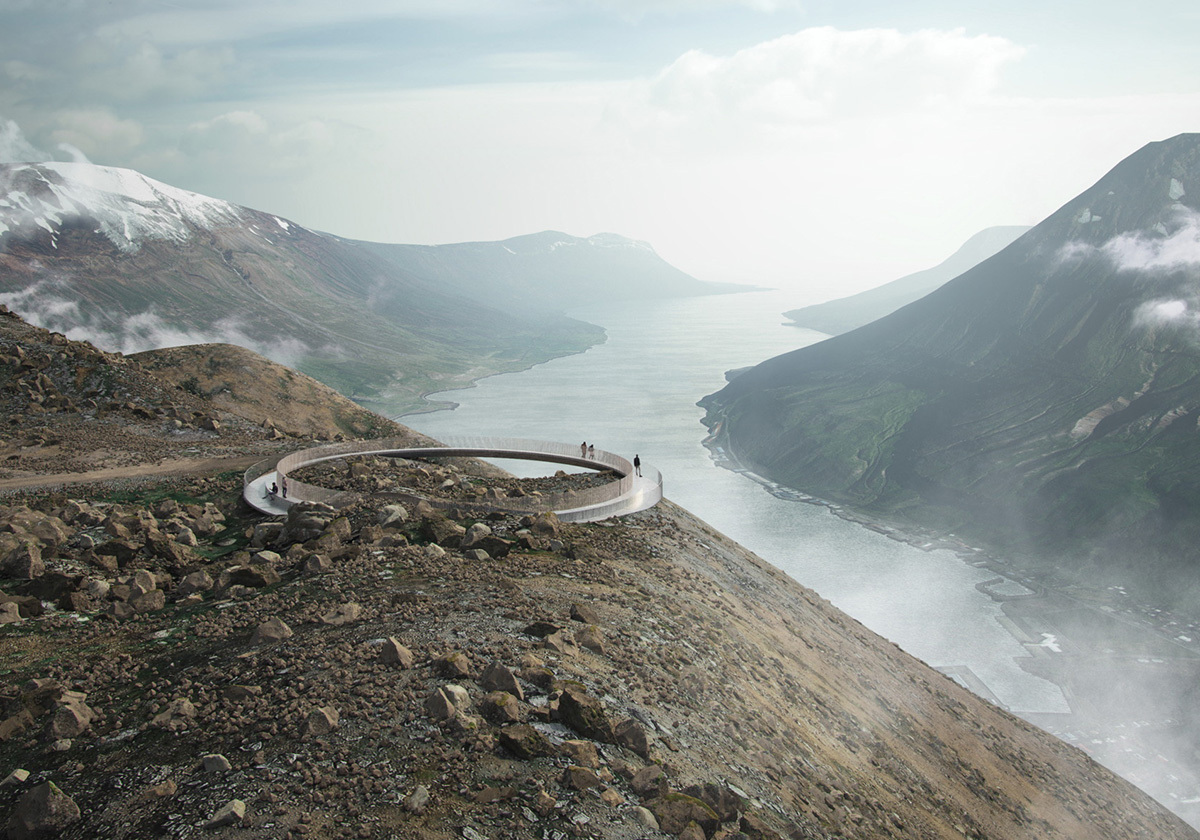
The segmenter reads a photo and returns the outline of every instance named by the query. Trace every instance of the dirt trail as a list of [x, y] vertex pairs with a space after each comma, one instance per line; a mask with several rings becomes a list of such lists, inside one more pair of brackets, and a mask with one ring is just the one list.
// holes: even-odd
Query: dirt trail
[[24, 476], [15, 478], [0, 479], [0, 493], [15, 490], [36, 487], [45, 487], [139, 477], [223, 472], [234, 469], [245, 469], [263, 459], [262, 454], [222, 458], [171, 459], [159, 462], [100, 469], [91, 471]]

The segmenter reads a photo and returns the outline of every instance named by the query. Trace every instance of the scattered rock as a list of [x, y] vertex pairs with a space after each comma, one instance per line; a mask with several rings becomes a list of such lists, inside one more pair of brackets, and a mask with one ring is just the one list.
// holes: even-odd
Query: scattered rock
[[512, 694], [502, 691], [491, 691], [481, 701], [480, 707], [484, 717], [494, 723], [501, 725], [518, 722], [522, 719], [521, 705]]
[[435, 660], [435, 670], [440, 676], [450, 679], [456, 679], [469, 676], [471, 672], [470, 661], [466, 653], [459, 651], [453, 651], [442, 656]]
[[84, 702], [87, 695], [77, 692], [64, 692], [59, 705], [55, 711], [47, 727], [47, 736], [52, 739], [75, 738], [87, 730], [95, 716], [94, 711]]
[[712, 808], [722, 822], [726, 822], [736, 819], [738, 815], [744, 808], [743, 800], [725, 785], [708, 783], [703, 785], [692, 785], [683, 789], [682, 793], [700, 800]]
[[563, 630], [556, 630], [541, 640], [542, 647], [550, 649], [557, 653], [570, 654], [574, 654], [577, 649], [575, 645], [575, 641], [567, 631]]
[[243, 586], [256, 589], [275, 584], [280, 582], [281, 578], [278, 572], [269, 565], [257, 564], [233, 566], [225, 569], [221, 574], [217, 584], [218, 589], [226, 590], [233, 586]]
[[563, 741], [560, 747], [563, 753], [577, 765], [593, 769], [599, 769], [599, 755], [594, 743], [584, 740], [573, 739]]
[[711, 836], [719, 826], [720, 821], [716, 813], [702, 801], [681, 793], [669, 793], [651, 802], [649, 806], [658, 821], [661, 831], [678, 836], [688, 827], [689, 823], [695, 822], [703, 831], [704, 836]]
[[188, 698], [177, 698], [170, 702], [164, 710], [153, 717], [151, 722], [154, 726], [175, 731], [186, 728], [196, 719], [197, 711], [193, 703]]
[[466, 528], [444, 517], [434, 516], [424, 520], [423, 529], [427, 538], [433, 542], [444, 548], [458, 548], [466, 532]]
[[388, 637], [381, 646], [378, 659], [381, 663], [398, 665], [404, 669], [409, 669], [413, 667], [414, 657], [410, 650], [393, 637]]
[[498, 736], [498, 741], [500, 745], [518, 758], [528, 760], [543, 756], [552, 756], [557, 754], [556, 748], [541, 732], [526, 724], [518, 724], [500, 729]]
[[0, 787], [9, 787], [22, 784], [28, 779], [30, 775], [29, 771], [18, 768], [9, 773], [0, 783]]
[[245, 817], [246, 805], [242, 800], [233, 799], [220, 808], [205, 825], [205, 829], [214, 829], [226, 826], [240, 824]]
[[165, 799], [174, 796], [177, 792], [178, 788], [177, 784], [174, 780], [168, 779], [147, 789], [142, 795], [144, 799]]
[[570, 616], [572, 620], [588, 625], [597, 625], [601, 623], [597, 614], [591, 606], [574, 602], [571, 606]]
[[408, 521], [408, 512], [401, 504], [392, 504], [384, 507], [379, 513], [377, 519], [377, 524], [381, 527], [386, 529], [391, 528], [400, 528]]
[[326, 706], [315, 709], [310, 712], [306, 720], [304, 731], [305, 737], [318, 737], [328, 734], [339, 727], [340, 713], [336, 708]]
[[600, 779], [592, 769], [576, 765], [566, 767], [559, 782], [565, 787], [580, 791], [601, 785]]
[[205, 773], [224, 773], [231, 770], [232, 766], [228, 759], [223, 755], [215, 753], [210, 753], [202, 756], [201, 758]]
[[524, 693], [514, 673], [509, 668], [498, 661], [493, 661], [483, 673], [480, 678], [480, 684], [485, 690], [506, 692], [514, 696], [518, 700], [524, 701]]
[[653, 799], [665, 795], [668, 789], [667, 779], [660, 765], [650, 765], [636, 772], [630, 781], [630, 786], [635, 793], [644, 799]]
[[411, 813], [420, 815], [424, 813], [430, 801], [431, 797], [428, 788], [423, 785], [418, 785], [403, 801], [403, 806], [405, 810]]
[[659, 828], [659, 822], [650, 809], [644, 808], [640, 805], [635, 805], [630, 812], [636, 823], [643, 828], [655, 833]]
[[435, 721], [443, 721], [452, 719], [456, 713], [456, 709], [451, 699], [440, 687], [432, 691], [427, 695], [424, 706], [429, 717]]
[[649, 743], [647, 734], [642, 726], [633, 719], [625, 719], [617, 724], [614, 728], [614, 743], [627, 749], [645, 759], [649, 760]]
[[559, 696], [558, 715], [560, 722], [574, 730], [583, 737], [606, 743], [615, 743], [615, 735], [613, 727], [601, 702], [587, 693], [583, 689], [573, 685], [567, 685]]
[[206, 571], [196, 571], [185, 576], [179, 583], [175, 590], [176, 595], [181, 598], [194, 594], [210, 591], [215, 584], [212, 578]]
[[25, 840], [29, 838], [57, 837], [67, 827], [81, 818], [81, 812], [77, 804], [54, 783], [47, 781], [33, 788], [20, 797], [8, 821], [7, 832], [9, 840]]
[[357, 602], [347, 602], [337, 606], [331, 611], [321, 617], [321, 623], [331, 626], [341, 626], [358, 621], [362, 613], [362, 608]]
[[304, 560], [301, 567], [303, 573], [310, 575], [318, 574], [330, 571], [332, 568], [332, 561], [326, 556], [314, 553], [307, 556]]
[[285, 546], [293, 543], [306, 542], [319, 538], [330, 524], [337, 516], [337, 512], [333, 507], [317, 502], [300, 502], [289, 506], [287, 517], [276, 540], [277, 544]]
[[581, 646], [600, 654], [605, 654], [605, 646], [601, 632], [595, 625], [587, 625], [575, 631], [574, 636], [575, 641]]
[[293, 631], [283, 620], [277, 617], [273, 617], [259, 625], [252, 636], [250, 644], [255, 645], [270, 644], [284, 640], [293, 636]]

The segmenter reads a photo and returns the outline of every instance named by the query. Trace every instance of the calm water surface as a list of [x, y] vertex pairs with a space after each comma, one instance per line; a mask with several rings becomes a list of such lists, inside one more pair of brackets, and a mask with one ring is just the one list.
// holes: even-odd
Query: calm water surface
[[[705, 433], [697, 400], [725, 385], [724, 373], [820, 340], [823, 334], [786, 325], [780, 313], [804, 303], [775, 291], [614, 306], [596, 306], [570, 314], [606, 328], [608, 341], [579, 355], [557, 359], [529, 370], [482, 380], [476, 387], [437, 395], [460, 404], [456, 410], [405, 416], [404, 423], [432, 436], [480, 434], [588, 443], [631, 457], [636, 453], [663, 472], [666, 495], [877, 632], [933, 666], [968, 666], [1006, 706], [1017, 712], [1066, 712], [1068, 706], [1056, 685], [1023, 672], [1017, 663], [1027, 653], [998, 622], [999, 606], [973, 587], [994, 574], [969, 566], [948, 551], [923, 552], [836, 517], [824, 508], [776, 498], [747, 478], [716, 466], [701, 443]], [[503, 466], [522, 475], [540, 475], [546, 465], [530, 465], [527, 471], [507, 461]]]

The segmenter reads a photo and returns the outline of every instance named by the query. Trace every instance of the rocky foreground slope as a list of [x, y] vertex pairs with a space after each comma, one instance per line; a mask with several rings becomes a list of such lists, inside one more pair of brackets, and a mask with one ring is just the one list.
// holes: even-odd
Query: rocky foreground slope
[[[1197, 836], [1172, 815], [1081, 753], [975, 697], [866, 629], [670, 502], [612, 524], [566, 525], [547, 517], [458, 522], [423, 507], [404, 510], [384, 499], [342, 511], [300, 505], [284, 520], [265, 519], [244, 506], [237, 463], [303, 444], [280, 430], [305, 425], [299, 418], [245, 419], [120, 357], [106, 355], [3, 316], [0, 320], [0, 403], [12, 421], [2, 429], [8, 494], [0, 498], [0, 816], [10, 837], [679, 837], [1168, 838]], [[361, 481], [391, 482], [419, 472], [428, 484], [486, 493], [495, 473], [468, 465], [363, 461], [331, 467]]]

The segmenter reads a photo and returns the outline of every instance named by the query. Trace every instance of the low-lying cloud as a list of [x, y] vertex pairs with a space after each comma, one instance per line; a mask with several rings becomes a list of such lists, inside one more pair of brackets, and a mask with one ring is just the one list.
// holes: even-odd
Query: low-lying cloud
[[74, 340], [87, 341], [101, 349], [129, 354], [148, 350], [194, 344], [227, 343], [245, 347], [281, 364], [294, 367], [313, 351], [307, 344], [291, 336], [278, 336], [266, 341], [250, 335], [245, 324], [232, 317], [219, 320], [201, 328], [186, 328], [168, 323], [151, 308], [127, 317], [85, 312], [77, 302], [65, 296], [70, 291], [64, 280], [42, 280], [22, 290], [0, 294], [0, 301], [35, 326], [61, 333]]
[[1177, 210], [1177, 225], [1173, 231], [1165, 234], [1150, 235], [1140, 232], [1123, 233], [1101, 246], [1103, 252], [1121, 271], [1172, 271], [1200, 266], [1200, 213], [1189, 208]]
[[1151, 231], [1128, 231], [1113, 237], [1099, 246], [1077, 241], [1069, 242], [1059, 252], [1060, 259], [1067, 262], [1098, 257], [1108, 260], [1117, 271], [1144, 272], [1172, 272], [1200, 266], [1200, 212], [1181, 205], [1173, 211], [1169, 224], [1161, 224]]

